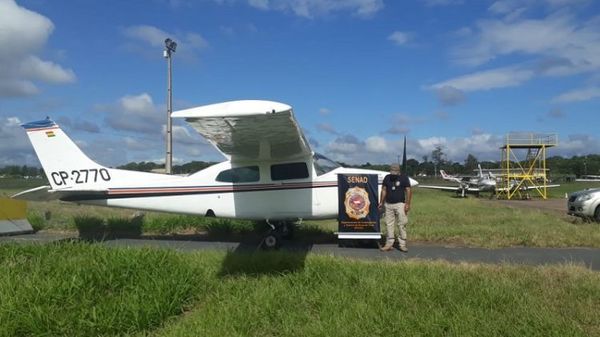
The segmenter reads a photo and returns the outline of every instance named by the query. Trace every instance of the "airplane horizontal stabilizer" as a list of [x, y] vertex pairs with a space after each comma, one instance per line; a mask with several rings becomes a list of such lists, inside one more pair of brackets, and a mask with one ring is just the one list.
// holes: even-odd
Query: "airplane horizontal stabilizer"
[[83, 190], [63, 189], [61, 190], [51, 189], [51, 186], [46, 185], [20, 192], [12, 196], [11, 198], [20, 200], [35, 201], [67, 200], [71, 200], [72, 201], [78, 199], [78, 196], [102, 195], [106, 195], [108, 191], [104, 189], [100, 190], [93, 190], [89, 189]]

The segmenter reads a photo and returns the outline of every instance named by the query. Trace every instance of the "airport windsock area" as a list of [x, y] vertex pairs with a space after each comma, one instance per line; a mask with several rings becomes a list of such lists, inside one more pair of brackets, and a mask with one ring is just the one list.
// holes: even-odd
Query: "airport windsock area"
[[141, 335], [164, 336], [380, 336], [385, 335], [430, 336], [594, 336], [600, 335], [600, 275], [586, 268], [574, 265], [532, 267], [511, 265], [454, 264], [413, 260], [399, 263], [387, 262], [369, 262], [323, 256], [284, 252], [260, 252], [253, 254], [240, 254], [233, 252], [214, 252], [182, 253], [171, 250], [119, 248], [93, 244], [64, 242], [59, 244], [40, 245], [0, 244], [0, 336], [124, 336]]

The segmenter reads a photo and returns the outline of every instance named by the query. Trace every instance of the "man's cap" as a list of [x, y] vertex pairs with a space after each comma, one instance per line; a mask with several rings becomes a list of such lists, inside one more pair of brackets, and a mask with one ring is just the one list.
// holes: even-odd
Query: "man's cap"
[[400, 165], [398, 164], [391, 164], [390, 167], [390, 172], [400, 172]]

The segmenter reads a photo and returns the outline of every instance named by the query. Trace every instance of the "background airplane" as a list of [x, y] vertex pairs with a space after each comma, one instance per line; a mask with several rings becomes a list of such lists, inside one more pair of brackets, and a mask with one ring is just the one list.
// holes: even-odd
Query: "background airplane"
[[[502, 180], [490, 171], [485, 175], [480, 165], [478, 165], [478, 174], [475, 176], [455, 176], [446, 174], [445, 170], [440, 170], [440, 173], [443, 179], [458, 184], [457, 186], [427, 185], [419, 185], [419, 187], [423, 188], [453, 191], [457, 193], [457, 195], [464, 198], [470, 193], [479, 196], [481, 192], [490, 192], [490, 198], [495, 196], [498, 191], [506, 191], [506, 187], [502, 187], [498, 186], [498, 182]], [[530, 190], [543, 188], [543, 186], [537, 185], [532, 185], [528, 184], [524, 181], [512, 180], [509, 187], [512, 191], [515, 189], [526, 192]], [[546, 185], [545, 188], [551, 188], [561, 186], [557, 184]]]
[[[279, 245], [280, 237], [289, 231], [291, 223], [305, 219], [329, 219], [338, 217], [337, 175], [344, 173], [377, 174], [380, 185], [387, 172], [343, 167], [322, 155], [313, 152], [294, 117], [291, 106], [278, 102], [255, 100], [242, 100], [208, 105], [174, 112], [172, 118], [183, 118], [220, 151], [227, 160], [185, 177], [162, 174], [131, 171], [105, 167], [88, 158], [54, 121], [49, 119], [23, 124], [50, 184], [15, 194], [14, 198], [30, 200], [47, 200], [56, 199], [75, 203], [197, 215], [256, 220], [264, 220], [272, 227], [263, 242], [269, 249]], [[412, 187], [419, 183], [411, 178]]]
[[481, 167], [479, 164], [478, 167], [479, 171], [477, 176], [460, 176], [448, 175], [444, 170], [440, 170], [440, 174], [444, 180], [454, 182], [457, 186], [426, 185], [418, 185], [422, 188], [434, 189], [452, 191], [456, 192], [458, 196], [465, 197], [469, 193], [473, 193], [477, 195], [481, 192], [488, 192], [495, 193], [496, 187], [496, 177], [490, 172], [484, 175]]

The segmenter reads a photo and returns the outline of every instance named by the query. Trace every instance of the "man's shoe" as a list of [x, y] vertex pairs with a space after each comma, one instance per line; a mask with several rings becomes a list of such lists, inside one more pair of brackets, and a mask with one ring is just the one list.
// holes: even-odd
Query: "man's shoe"
[[384, 245], [386, 246], [380, 247], [380, 250], [385, 252], [393, 250], [393, 245], [389, 244]]
[[402, 252], [408, 252], [408, 250], [406, 246], [399, 246], [399, 250]]

